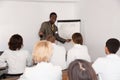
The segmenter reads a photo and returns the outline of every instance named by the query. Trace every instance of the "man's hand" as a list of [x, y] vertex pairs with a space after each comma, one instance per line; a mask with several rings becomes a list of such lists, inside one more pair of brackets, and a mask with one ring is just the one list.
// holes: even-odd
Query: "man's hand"
[[66, 39], [66, 42], [70, 42], [72, 40], [70, 39]]
[[44, 37], [43, 36], [43, 33], [41, 31], [39, 34], [40, 38]]

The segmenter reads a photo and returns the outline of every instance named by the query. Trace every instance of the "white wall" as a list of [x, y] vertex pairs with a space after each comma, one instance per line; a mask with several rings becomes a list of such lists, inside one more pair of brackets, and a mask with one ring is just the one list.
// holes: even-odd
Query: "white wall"
[[55, 11], [58, 15], [58, 19], [74, 19], [78, 17], [75, 14], [75, 3], [71, 2], [39, 2], [35, 2], [29, 1], [31, 2], [23, 1], [0, 1], [0, 50], [5, 50], [8, 46], [7, 44], [10, 37], [12, 35], [17, 33], [23, 36], [24, 42], [24, 48], [30, 50], [28, 51], [32, 52], [32, 49], [35, 42], [39, 40], [38, 33], [40, 26], [43, 21], [49, 20], [49, 16], [50, 12]]
[[[106, 40], [112, 37], [116, 38], [120, 40], [120, 0], [81, 0], [81, 2], [76, 6], [78, 6], [78, 10], [77, 14], [82, 20], [82, 26], [84, 34], [85, 43], [88, 47], [89, 51], [93, 61], [98, 57], [103, 56], [105, 55], [104, 50], [104, 48]], [[119, 51], [120, 53], [120, 50]]]
[[38, 2], [52, 2], [50, 1], [55, 2], [62, 2], [60, 1], [65, 2], [69, 2], [67, 1], [71, 2], [80, 1], [78, 0], [3, 0], [6, 1], [27, 1], [31, 2], [29, 1], [33, 2], [37, 1]]
[[31, 2], [23, 1], [16, 1], [12, 0], [14, 1], [0, 1], [0, 50], [3, 50], [7, 48], [7, 43], [10, 36], [14, 33], [18, 33], [22, 35], [24, 39], [24, 43], [25, 47], [24, 48], [29, 50], [32, 51], [33, 44], [38, 40], [39, 40], [39, 38], [37, 34], [41, 24], [42, 21], [48, 20], [50, 11], [54, 11], [57, 12], [58, 16], [58, 19], [81, 19], [81, 32], [83, 36], [85, 44], [88, 46], [89, 52], [91, 56], [93, 61], [98, 57], [103, 56], [105, 56], [104, 49], [105, 43], [108, 38], [114, 37], [119, 39], [120, 41], [120, 0], [79, 0], [79, 4], [78, 2], [70, 1], [63, 2], [65, 1], [60, 2], [55, 1], [51, 2], [41, 1], [35, 2], [29, 1]]

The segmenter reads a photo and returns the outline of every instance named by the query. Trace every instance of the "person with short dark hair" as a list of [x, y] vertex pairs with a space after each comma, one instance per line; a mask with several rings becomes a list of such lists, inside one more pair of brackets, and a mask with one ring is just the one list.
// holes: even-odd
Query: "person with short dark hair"
[[8, 66], [8, 74], [7, 72], [6, 76], [12, 76], [21, 75], [23, 73], [26, 66], [31, 66], [32, 64], [32, 59], [28, 51], [26, 50], [24, 50], [22, 49], [23, 45], [23, 40], [22, 36], [19, 35], [19, 34], [16, 34], [12, 35], [8, 43], [9, 47], [9, 49], [5, 50], [1, 56], [0, 57], [0, 67], [3, 67]]
[[107, 40], [105, 47], [105, 52], [107, 56], [105, 57], [98, 58], [93, 64], [94, 65], [92, 65], [96, 72], [96, 75], [97, 73], [100, 79], [101, 80], [120, 80], [120, 57], [116, 54], [120, 47], [120, 41], [119, 40], [114, 38], [111, 38]]
[[67, 56], [67, 65], [68, 65], [73, 61], [76, 59], [83, 59], [88, 61], [91, 62], [91, 59], [88, 53], [88, 51], [87, 46], [83, 45], [83, 39], [81, 33], [74, 33], [72, 36], [72, 40], [74, 44], [74, 46], [68, 51]]
[[68, 79], [71, 80], [97, 80], [97, 77], [95, 72], [91, 65], [92, 64], [87, 61], [80, 59], [78, 59], [70, 63], [69, 67], [68, 68]]
[[50, 13], [50, 17], [49, 15], [50, 20], [42, 23], [41, 27], [38, 34], [39, 34], [39, 36], [41, 40], [45, 40], [48, 35], [53, 35], [57, 41], [60, 41], [61, 43], [70, 42], [70, 39], [65, 39], [59, 36], [58, 31], [58, 29], [56, 25], [55, 26], [55, 22], [57, 18], [57, 14], [54, 12]]

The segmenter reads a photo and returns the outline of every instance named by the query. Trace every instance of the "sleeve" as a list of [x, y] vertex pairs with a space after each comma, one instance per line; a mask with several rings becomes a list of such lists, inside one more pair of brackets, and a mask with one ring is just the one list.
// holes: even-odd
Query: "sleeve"
[[59, 66], [57, 66], [56, 72], [55, 77], [56, 75], [56, 79], [54, 80], [62, 80], [62, 68]]
[[38, 34], [40, 38], [40, 33], [43, 33], [44, 36], [45, 30], [45, 22], [43, 22], [41, 26]]
[[87, 56], [86, 54], [87, 59], [86, 57], [87, 61], [91, 62], [91, 58], [89, 54], [87, 46], [85, 46], [86, 51], [85, 49]]
[[92, 65], [93, 69], [95, 70], [96, 74], [100, 73], [101, 72], [100, 68], [101, 70], [100, 66], [101, 68], [101, 60], [98, 58]]
[[30, 53], [28, 53], [27, 58], [27, 62], [26, 66], [30, 66], [29, 67], [33, 65], [32, 56]]
[[44, 29], [45, 23], [42, 23], [41, 27], [39, 32], [44, 32]]
[[58, 32], [58, 28], [56, 27], [55, 35], [56, 39], [57, 40], [61, 42], [61, 43], [65, 43], [66, 41], [67, 40], [59, 36]]
[[100, 58], [98, 58], [92, 65], [92, 66], [95, 71], [97, 75], [99, 80], [102, 80], [101, 73], [102, 75], [102, 71], [103, 73], [105, 69], [104, 64], [105, 66], [104, 61], [104, 60]]
[[0, 57], [0, 67], [4, 67], [7, 66], [6, 60], [7, 54], [4, 52]]
[[75, 59], [70, 49], [67, 54], [67, 68], [71, 62]]

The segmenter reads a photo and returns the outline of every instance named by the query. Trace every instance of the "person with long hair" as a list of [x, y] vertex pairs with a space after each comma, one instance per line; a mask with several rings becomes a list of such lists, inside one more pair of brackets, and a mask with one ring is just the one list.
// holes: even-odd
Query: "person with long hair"
[[88, 49], [86, 45], [83, 45], [83, 38], [81, 33], [74, 33], [72, 36], [72, 41], [74, 45], [68, 52], [67, 55], [67, 66], [73, 61], [76, 59], [83, 59], [88, 61], [91, 62], [91, 60], [90, 56], [88, 52]]
[[62, 78], [62, 73], [61, 69], [62, 71], [61, 67], [57, 66], [55, 66], [49, 62], [52, 55], [52, 46], [51, 42], [44, 40], [40, 40], [42, 41], [37, 42], [34, 47], [33, 52], [33, 61], [36, 65], [32, 67], [26, 68], [24, 73], [23, 74], [18, 80], [61, 80]]
[[3, 67], [8, 66], [8, 71], [4, 76], [8, 77], [19, 76], [23, 73], [26, 67], [27, 66], [31, 66], [32, 64], [32, 57], [28, 51], [23, 49], [22, 50], [23, 44], [23, 40], [22, 36], [18, 34], [15, 34], [10, 37], [12, 38], [10, 38], [8, 43], [9, 49], [5, 50], [1, 56], [0, 57], [0, 67]]
[[68, 79], [71, 80], [97, 80], [97, 78], [96, 74], [91, 65], [89, 62], [81, 59], [76, 59], [75, 61], [71, 62], [68, 68]]

